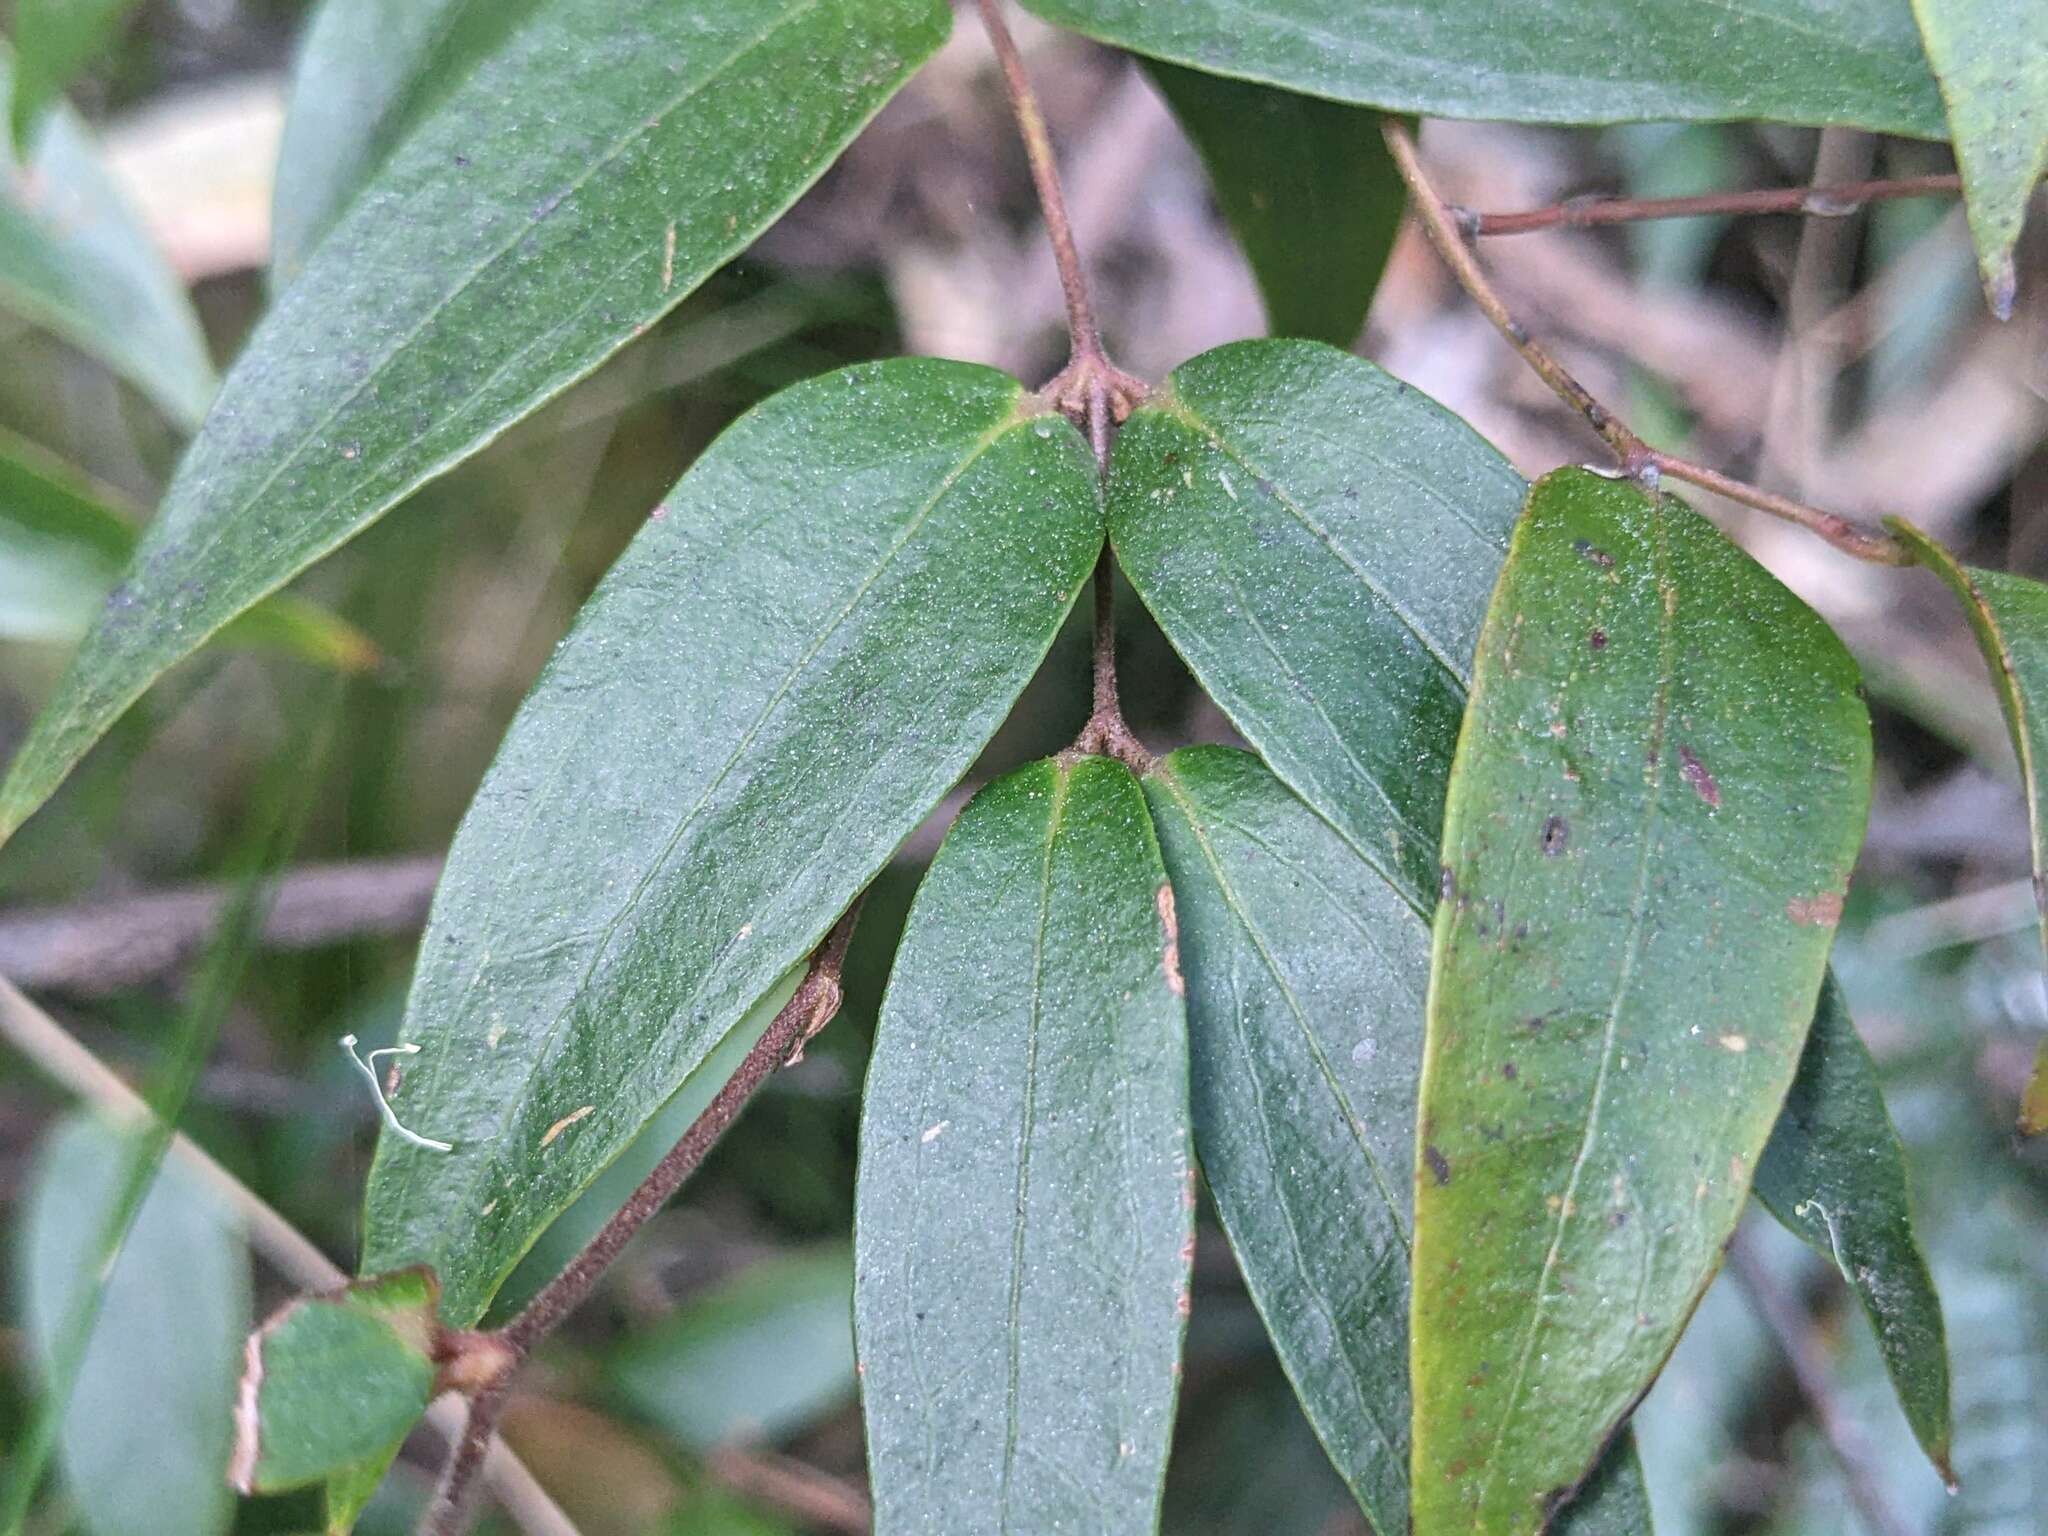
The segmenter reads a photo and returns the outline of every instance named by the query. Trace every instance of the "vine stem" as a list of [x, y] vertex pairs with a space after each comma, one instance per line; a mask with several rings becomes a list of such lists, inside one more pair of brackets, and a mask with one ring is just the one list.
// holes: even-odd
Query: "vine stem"
[[535, 1295], [519, 1314], [495, 1332], [467, 1336], [469, 1350], [491, 1352], [494, 1367], [470, 1394], [465, 1429], [443, 1470], [435, 1495], [418, 1528], [420, 1536], [462, 1536], [473, 1519], [478, 1471], [506, 1403], [511, 1378], [537, 1345], [587, 1300], [606, 1271], [649, 1219], [660, 1211], [694, 1172], [758, 1090], [776, 1071], [801, 1059], [805, 1046], [838, 1013], [842, 1000], [841, 971], [861, 905], [858, 900], [837, 922], [814, 955], [802, 982], [706, 1109], [571, 1263]]
[[[1084, 264], [1075, 241], [1044, 115], [1002, 11], [1001, 0], [978, 0], [978, 8], [995, 54], [1027, 158], [1065, 298], [1070, 360], [1039, 392], [1084, 432], [1101, 474], [1106, 479], [1115, 430], [1150, 393], [1148, 384], [1116, 367], [1104, 349], [1087, 284]], [[1093, 696], [1091, 713], [1068, 755], [1097, 754], [1114, 757], [1141, 775], [1149, 769], [1153, 759], [1128, 726], [1121, 712], [1115, 664], [1114, 556], [1106, 545], [1094, 573]]]
[[1664, 476], [1685, 481], [1804, 528], [1846, 554], [1871, 563], [1894, 566], [1913, 565], [1914, 557], [1898, 540], [1802, 502], [1763, 489], [1693, 461], [1652, 448], [1600, 402], [1513, 315], [1480, 266], [1466, 239], [1458, 212], [1439, 195], [1424, 170], [1414, 140], [1404, 124], [1387, 117], [1381, 127], [1390, 153], [1410, 192], [1427, 235], [1465, 293], [1545, 384], [1588, 423], [1616, 455], [1623, 472], [1653, 488]]
[[1754, 189], [1658, 199], [1639, 199], [1600, 195], [1570, 199], [1556, 205], [1514, 212], [1480, 212], [1456, 205], [1446, 205], [1460, 233], [1469, 238], [1507, 236], [1554, 229], [1583, 229], [1666, 219], [1722, 215], [1740, 216], [1785, 214], [1827, 218], [1847, 216], [1876, 201], [1953, 195], [1960, 191], [1960, 177], [1954, 174], [1932, 174], [1905, 178], [1865, 180], [1782, 188]]

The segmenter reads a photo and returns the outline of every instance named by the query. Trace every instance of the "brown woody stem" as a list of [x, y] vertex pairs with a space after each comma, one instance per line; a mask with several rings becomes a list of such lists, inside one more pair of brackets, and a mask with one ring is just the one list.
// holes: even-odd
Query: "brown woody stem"
[[1117, 759], [1141, 777], [1153, 764], [1152, 755], [1129, 728], [1121, 712], [1115, 661], [1116, 636], [1114, 587], [1115, 561], [1112, 551], [1105, 544], [1094, 575], [1093, 676], [1093, 701], [1090, 716], [1067, 755], [1104, 755]]
[[1804, 528], [1852, 557], [1883, 565], [1909, 565], [1913, 558], [1903, 545], [1886, 534], [1857, 526], [1843, 517], [1767, 491], [1690, 460], [1651, 448], [1591, 394], [1514, 316], [1485, 275], [1467, 241], [1458, 213], [1439, 196], [1424, 170], [1412, 136], [1401, 122], [1387, 117], [1381, 127], [1391, 155], [1409, 190], [1427, 235], [1461, 287], [1536, 374], [1598, 434], [1614, 453], [1625, 473], [1653, 487], [1663, 476], [1686, 481]]
[[660, 1210], [695, 1171], [760, 1087], [778, 1070], [800, 1059], [805, 1045], [837, 1014], [842, 1000], [840, 975], [861, 904], [856, 900], [814, 954], [803, 981], [707, 1108], [578, 1256], [501, 1329], [488, 1336], [504, 1348], [504, 1370], [471, 1392], [467, 1427], [444, 1471], [435, 1497], [419, 1527], [420, 1536], [462, 1536], [473, 1516], [475, 1481], [513, 1375], [538, 1344], [584, 1303], [633, 1237]]
[[1756, 189], [1657, 199], [1598, 196], [1576, 198], [1548, 207], [1512, 212], [1480, 212], [1453, 205], [1448, 210], [1461, 233], [1469, 238], [1505, 236], [1555, 229], [1581, 229], [1666, 219], [1724, 215], [1742, 216], [1780, 214], [1838, 218], [1855, 212], [1872, 201], [1952, 195], [1960, 192], [1960, 178], [1952, 173], [1772, 189]]

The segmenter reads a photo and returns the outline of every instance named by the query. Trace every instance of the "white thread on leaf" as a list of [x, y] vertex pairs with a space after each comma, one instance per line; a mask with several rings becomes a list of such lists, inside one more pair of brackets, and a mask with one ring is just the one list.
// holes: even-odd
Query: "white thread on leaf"
[[1810, 1210], [1818, 1211], [1828, 1232], [1832, 1254], [1845, 1281], [1854, 1287], [1856, 1282], [1842, 1251], [1835, 1218], [1818, 1199], [1809, 1199], [1794, 1206], [1794, 1214], [1804, 1219]]
[[379, 1056], [417, 1055], [421, 1049], [416, 1043], [372, 1050], [363, 1055], [357, 1053], [357, 1036], [351, 1033], [341, 1037], [339, 1044], [357, 1069], [367, 1080], [385, 1123], [400, 1138], [415, 1146], [444, 1153], [454, 1151], [453, 1144], [423, 1136], [404, 1126], [387, 1100], [373, 1064]]

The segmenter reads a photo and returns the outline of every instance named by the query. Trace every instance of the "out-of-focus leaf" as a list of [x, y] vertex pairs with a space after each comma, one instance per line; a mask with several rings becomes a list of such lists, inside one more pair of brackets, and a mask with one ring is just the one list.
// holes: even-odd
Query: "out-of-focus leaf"
[[[1888, 525], [1957, 596], [1976, 636], [1998, 694], [2018, 761], [2028, 810], [2035, 896], [2041, 913], [2044, 960], [2048, 960], [2048, 585], [2010, 574], [1962, 566], [1947, 549], [1901, 519], [1889, 519]], [[2048, 1047], [2044, 1047], [2022, 1100], [2021, 1129], [2030, 1136], [2048, 1127]]]
[[542, 0], [324, 0], [308, 25], [294, 69], [274, 188], [272, 216], [272, 274], [280, 288], [297, 276], [311, 252], [408, 128], [451, 89]]
[[1907, 0], [1755, 0], [1738, 8], [1689, 0], [1620, 0], [1559, 6], [1546, 0], [1392, 0], [1367, 7], [1343, 0], [1024, 0], [1040, 16], [1143, 55], [1336, 100], [1434, 116], [1559, 123], [1751, 118], [1812, 124], [1840, 123], [1924, 138], [1945, 137], [1940, 95], [1923, 56]]
[[[132, 513], [116, 504], [112, 493], [26, 442], [0, 430], [0, 638], [75, 643], [101, 611], [139, 537]], [[222, 643], [277, 651], [345, 671], [369, 670], [381, 660], [375, 645], [360, 630], [302, 597], [278, 593], [239, 617], [221, 632]]]
[[767, 992], [802, 959], [985, 744], [1051, 644], [1101, 545], [1101, 516], [1092, 459], [1078, 433], [992, 369], [907, 358], [815, 378], [770, 400], [733, 426], [684, 477], [606, 579], [520, 712], [455, 841], [422, 950], [403, 1035], [418, 1045], [395, 1105], [415, 1132], [455, 1144], [448, 1154], [383, 1137], [370, 1179], [363, 1262], [373, 1271], [426, 1262], [441, 1276], [450, 1326], [473, 1322], [534, 1238], [604, 1170]]
[[15, 84], [9, 120], [14, 144], [31, 145], [34, 130], [43, 113], [56, 102], [80, 73], [110, 43], [139, 0], [16, 0], [13, 17], [13, 39], [17, 57]]
[[[135, 386], [181, 430], [196, 429], [217, 386], [205, 341], [184, 289], [119, 196], [83, 124], [61, 103], [46, 115], [25, 158], [0, 160], [0, 306], [65, 339]], [[13, 55], [0, 41], [0, 104], [12, 98]]]
[[1806, 1038], [1869, 802], [1870, 739], [1853, 663], [1823, 622], [1712, 527], [1678, 502], [1584, 470], [1562, 470], [1534, 486], [1487, 616], [1448, 800], [1420, 1109], [1412, 1305], [1415, 1529], [1538, 1532], [1554, 1499], [1575, 1487], [1664, 1360], [1719, 1262]]
[[356, 1469], [389, 1458], [427, 1408], [434, 1384], [438, 1289], [429, 1271], [410, 1269], [354, 1283], [341, 1291], [291, 1300], [251, 1337], [234, 1417], [235, 1445], [227, 1476], [242, 1493], [272, 1493], [324, 1482], [340, 1473], [344, 1491], [359, 1486]]
[[2010, 318], [2016, 287], [2012, 254], [2031, 198], [2048, 167], [2048, 7], [1997, 0], [1911, 0], [1925, 46], [1944, 98], [1987, 299], [1998, 319]]
[[1222, 347], [1179, 367], [1122, 429], [1108, 491], [1112, 542], [1133, 586], [1208, 692], [1281, 778], [1333, 824], [1422, 913], [1433, 909], [1438, 881], [1436, 850], [1449, 765], [1446, 751], [1464, 709], [1464, 680], [1486, 601], [1527, 486], [1500, 455], [1457, 416], [1368, 363], [1313, 342], [1255, 341]]
[[1171, 898], [1142, 792], [1123, 765], [1089, 757], [1031, 765], [982, 790], [953, 827], [917, 897], [884, 1003], [865, 1099], [858, 1192], [855, 1309], [878, 1536], [971, 1530], [1154, 1529], [1175, 1405], [1193, 1240], [1194, 1175], [1188, 1142], [1187, 1051]]
[[634, 1411], [690, 1449], [705, 1450], [730, 1441], [779, 1440], [802, 1430], [854, 1396], [855, 1380], [851, 1323], [852, 1257], [847, 1248], [838, 1247], [758, 1262], [708, 1294], [689, 1301], [651, 1330], [626, 1337], [612, 1352], [606, 1366], [607, 1381]]
[[396, 148], [250, 339], [148, 529], [115, 608], [88, 638], [0, 786], [0, 838], [34, 810], [110, 723], [165, 670], [222, 625], [590, 371], [675, 304], [789, 206], [946, 34], [951, 12], [940, 0], [731, 0], [711, 8], [657, 0], [550, 0], [464, 77]]
[[[230, 1414], [250, 1306], [247, 1254], [231, 1217], [183, 1163], [165, 1164], [143, 1201], [104, 1289], [95, 1330], [72, 1389], [58, 1443], [59, 1463], [82, 1529], [98, 1536], [221, 1536], [232, 1523], [233, 1501], [222, 1475], [229, 1454]], [[17, 1250], [28, 1333], [46, 1362], [82, 1284], [95, 1283], [96, 1248], [128, 1176], [134, 1140], [97, 1119], [82, 1117], [67, 1121], [50, 1139], [38, 1161]]]
[[1203, 160], [1219, 205], [1253, 268], [1274, 334], [1314, 339], [1347, 349], [1358, 337], [1406, 207], [1404, 186], [1386, 151], [1377, 114], [1361, 108], [1154, 61], [1147, 69]]
[[2048, 1279], [2039, 1258], [2039, 1209], [1988, 1204], [1978, 1215], [1984, 1223], [2010, 1223], [2009, 1232], [2034, 1234], [2032, 1257], [1993, 1231], [1958, 1245], [1965, 1251], [1939, 1268], [1941, 1288], [1948, 1302], [1956, 1365], [1956, 1453], [1961, 1489], [1941, 1515], [1940, 1536], [2026, 1536], [2048, 1506]]
[[1830, 975], [1822, 988], [1820, 1004], [1791, 1089], [1757, 1169], [1754, 1193], [1780, 1222], [1837, 1265], [1868, 1317], [1899, 1399], [1920, 1443], [1944, 1478], [1953, 1481], [1949, 1460], [1952, 1431], [1948, 1358], [1940, 1304], [1914, 1232], [1904, 1154], [1886, 1109], [1874, 1062], [1855, 1027], [1838, 985]]

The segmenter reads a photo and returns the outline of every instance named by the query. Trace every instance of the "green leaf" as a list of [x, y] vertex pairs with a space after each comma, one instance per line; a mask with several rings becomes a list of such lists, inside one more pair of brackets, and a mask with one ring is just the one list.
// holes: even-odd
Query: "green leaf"
[[402, 1445], [402, 1440], [384, 1451], [329, 1475], [325, 1480], [324, 1497], [326, 1508], [325, 1536], [349, 1536], [379, 1490]]
[[[141, 391], [174, 425], [190, 432], [204, 415], [216, 383], [204, 338], [186, 293], [121, 198], [84, 125], [61, 103], [47, 115], [23, 164], [0, 161], [0, 308], [54, 333], [100, 362]], [[0, 105], [11, 99], [14, 62], [5, 42], [0, 42]]]
[[441, 1275], [449, 1324], [470, 1324], [538, 1234], [606, 1168], [771, 987], [805, 956], [988, 740], [1051, 643], [1101, 546], [1101, 519], [1092, 460], [1078, 434], [1004, 374], [926, 358], [862, 366], [797, 385], [741, 418], [683, 478], [602, 585], [522, 709], [456, 838], [423, 946], [402, 1037], [420, 1045], [394, 1107], [416, 1133], [455, 1144], [448, 1154], [383, 1138], [369, 1187], [364, 1264], [374, 1270], [427, 1262]]
[[46, 110], [61, 97], [73, 81], [111, 43], [138, 0], [18, 0], [14, 8], [13, 35], [19, 61], [15, 72], [17, 82], [9, 116], [13, 142], [25, 146], [31, 143], [34, 128]]
[[[0, 638], [48, 642], [76, 642], [97, 616], [138, 540], [136, 512], [118, 503], [115, 493], [27, 442], [0, 429]], [[272, 596], [231, 623], [221, 634], [222, 643], [275, 651], [346, 671], [365, 671], [381, 661], [375, 644], [358, 629], [306, 599], [288, 593]]]
[[1140, 787], [1120, 763], [1086, 757], [1029, 765], [981, 791], [950, 832], [916, 899], [884, 1003], [865, 1098], [857, 1204], [855, 1314], [878, 1531], [1145, 1531], [1155, 1528], [1176, 1397], [1193, 1243], [1193, 1173], [1188, 1142], [1187, 1047], [1170, 894]]
[[806, 1428], [854, 1396], [855, 1378], [851, 1324], [852, 1254], [845, 1246], [835, 1246], [814, 1252], [765, 1260], [749, 1267], [708, 1294], [692, 1299], [649, 1331], [628, 1337], [613, 1351], [605, 1368], [608, 1383], [636, 1412], [690, 1449], [702, 1451], [733, 1441], [782, 1440]]
[[1249, 260], [1263, 296], [1270, 327], [1276, 334], [1309, 338], [1346, 348], [1357, 340], [1405, 210], [1405, 188], [1385, 148], [1377, 114], [1355, 107], [1153, 61], [1147, 69], [1203, 160], [1219, 205]]
[[[149, 1189], [104, 1288], [98, 1319], [67, 1405], [58, 1443], [59, 1462], [80, 1529], [96, 1536], [221, 1536], [232, 1523], [233, 1501], [222, 1477], [229, 1450], [230, 1412], [250, 1305], [247, 1254], [231, 1216], [182, 1163], [167, 1162]], [[81, 1116], [63, 1123], [39, 1155], [16, 1252], [27, 1330], [40, 1358], [48, 1363], [80, 1286], [93, 1283], [103, 1231], [131, 1170], [133, 1137], [96, 1119]]]
[[365, 1463], [386, 1462], [426, 1409], [434, 1388], [438, 1290], [430, 1271], [415, 1268], [360, 1281], [336, 1292], [291, 1300], [251, 1337], [234, 1419], [235, 1447], [228, 1479], [242, 1493], [271, 1493], [322, 1483], [339, 1473], [344, 1497], [361, 1488], [358, 1473]]
[[590, 371], [681, 299], [790, 205], [946, 34], [951, 11], [937, 0], [730, 0], [713, 8], [658, 0], [551, 0], [470, 73], [398, 146], [251, 338], [149, 528], [116, 608], [87, 641], [0, 787], [0, 839], [36, 808], [104, 729], [158, 676], [220, 626]]
[[1754, 1193], [1779, 1221], [1838, 1267], [1872, 1325], [1881, 1355], [1914, 1434], [1946, 1481], [1955, 1482], [1950, 1463], [1951, 1422], [1949, 1370], [1941, 1307], [1912, 1226], [1904, 1152], [1886, 1109], [1874, 1063], [1854, 1025], [1839, 986], [1830, 974], [1790, 1092], [1757, 1169]]
[[[1415, 1090], [1422, 1054], [1430, 934], [1424, 921], [1387, 882], [1249, 752], [1198, 746], [1162, 758], [1144, 782], [1178, 905], [1181, 964], [1186, 972], [1194, 1133], [1202, 1167], [1253, 1300], [1318, 1437], [1376, 1531], [1409, 1529], [1408, 1273], [1415, 1138]], [[1641, 1500], [1632, 1471], [1575, 1505], [1592, 1530], [1645, 1531], [1627, 1515]]]
[[1546, 0], [1389, 0], [1368, 7], [1344, 0], [1023, 0], [1044, 18], [1154, 58], [1341, 101], [1437, 116], [1560, 123], [1753, 118], [1811, 124], [1839, 123], [1927, 138], [1946, 137], [1940, 97], [1920, 47], [1907, 0], [1756, 0], [1739, 7], [1686, 0], [1612, 0], [1559, 6]]
[[1534, 486], [1486, 620], [1447, 805], [1421, 1100], [1412, 1309], [1416, 1531], [1537, 1532], [1549, 1501], [1576, 1485], [1663, 1362], [1722, 1256], [1807, 1035], [1869, 800], [1870, 736], [1853, 663], [1824, 623], [1709, 524], [1677, 502], [1586, 470], [1560, 470]]
[[279, 150], [272, 209], [272, 275], [281, 289], [298, 275], [314, 248], [407, 131], [544, 0], [324, 0], [311, 19], [297, 57]]
[[2048, 10], [2037, 4], [2011, 4], [2009, 0], [1911, 0], [1925, 46], [1944, 98], [1986, 296], [1999, 320], [2010, 318], [2016, 290], [2013, 254], [2033, 193], [2048, 168]]
[[1109, 494], [1111, 537], [1129, 580], [1209, 694], [1282, 779], [1330, 821], [1423, 914], [1433, 909], [1438, 880], [1436, 850], [1452, 742], [1464, 707], [1464, 678], [1485, 604], [1527, 486], [1504, 459], [1457, 416], [1372, 365], [1314, 342], [1264, 341], [1227, 345], [1180, 366], [1123, 428], [1112, 464]]

